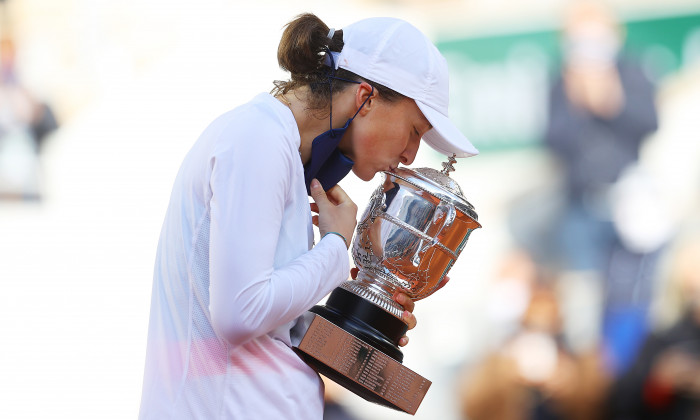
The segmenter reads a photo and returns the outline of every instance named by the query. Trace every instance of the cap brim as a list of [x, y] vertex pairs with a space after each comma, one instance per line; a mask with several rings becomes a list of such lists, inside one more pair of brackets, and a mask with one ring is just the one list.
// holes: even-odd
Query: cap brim
[[454, 154], [458, 157], [463, 158], [477, 155], [479, 152], [472, 144], [448, 118], [439, 112], [416, 100], [416, 104], [433, 127], [423, 136], [423, 140], [430, 146], [437, 151], [448, 156]]

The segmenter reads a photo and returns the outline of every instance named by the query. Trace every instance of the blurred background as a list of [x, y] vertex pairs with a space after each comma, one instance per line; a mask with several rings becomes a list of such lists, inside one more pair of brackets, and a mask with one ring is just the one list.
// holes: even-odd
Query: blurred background
[[[287, 77], [276, 66], [276, 50], [283, 25], [300, 12], [311, 11], [336, 29], [367, 16], [390, 15], [411, 21], [432, 39], [450, 62], [451, 116], [482, 153], [459, 162], [453, 175], [476, 210], [483, 228], [475, 232], [452, 271], [447, 289], [416, 305], [418, 323], [404, 352], [406, 365], [434, 382], [415, 419], [573, 419], [700, 418], [700, 212], [700, 4], [692, 0], [619, 0], [585, 5], [564, 0], [342, 0], [338, 1], [130, 0], [0, 0], [0, 315], [4, 335], [0, 355], [0, 419], [126, 419], [138, 417], [155, 250], [172, 183], [182, 158], [206, 125], [218, 115], [273, 87], [273, 80]], [[397, 419], [409, 416], [374, 405], [329, 384], [327, 419]], [[341, 183], [362, 210], [381, 177], [366, 184], [350, 176]], [[413, 166], [438, 166], [444, 158], [423, 145]]]

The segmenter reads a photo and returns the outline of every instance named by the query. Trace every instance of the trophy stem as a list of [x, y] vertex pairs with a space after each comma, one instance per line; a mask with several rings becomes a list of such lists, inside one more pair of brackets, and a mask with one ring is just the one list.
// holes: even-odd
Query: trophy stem
[[339, 287], [367, 300], [402, 321], [404, 308], [393, 299], [394, 293], [400, 289], [392, 280], [373, 271], [369, 270], [360, 270], [357, 276], [356, 280], [347, 281], [341, 284]]

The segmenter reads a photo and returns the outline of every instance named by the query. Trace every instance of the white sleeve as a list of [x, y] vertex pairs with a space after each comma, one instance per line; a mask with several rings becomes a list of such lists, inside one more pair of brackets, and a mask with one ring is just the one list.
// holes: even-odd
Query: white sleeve
[[[274, 269], [275, 252], [290, 184], [291, 159], [298, 158], [298, 153], [290, 157], [290, 151], [279, 146], [280, 139], [251, 139], [245, 146], [231, 149], [214, 157], [212, 161], [210, 215], [211, 219], [209, 256], [210, 284], [210, 311], [213, 325], [218, 334], [235, 346], [266, 333], [297, 318], [347, 278], [349, 271], [349, 257], [343, 240], [335, 235], [329, 235], [312, 249], [285, 266]], [[307, 243], [306, 236], [298, 239]]]

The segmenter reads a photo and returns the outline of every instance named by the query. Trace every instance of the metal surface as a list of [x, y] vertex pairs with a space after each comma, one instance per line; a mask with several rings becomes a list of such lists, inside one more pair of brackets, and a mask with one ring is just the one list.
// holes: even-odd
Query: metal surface
[[464, 198], [461, 188], [449, 175], [455, 160], [451, 159], [444, 167], [442, 172], [429, 168], [410, 169], [401, 168], [391, 172], [385, 172], [385, 181], [372, 195], [369, 203], [357, 227], [352, 249], [352, 254], [359, 271], [357, 278], [343, 283], [340, 287], [368, 300], [400, 319], [404, 309], [391, 298], [398, 288], [405, 289], [414, 301], [422, 299], [434, 293], [462, 251], [472, 231], [480, 227], [474, 207]]
[[369, 400], [414, 414], [422, 401], [430, 386], [431, 382], [380, 351], [318, 315], [315, 315], [308, 329], [297, 348], [305, 355], [311, 356], [314, 360], [310, 364], [316, 367], [324, 374], [341, 383], [347, 388]]

